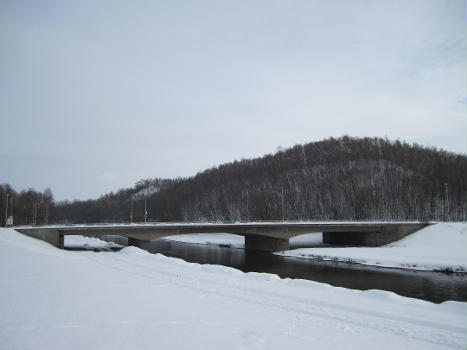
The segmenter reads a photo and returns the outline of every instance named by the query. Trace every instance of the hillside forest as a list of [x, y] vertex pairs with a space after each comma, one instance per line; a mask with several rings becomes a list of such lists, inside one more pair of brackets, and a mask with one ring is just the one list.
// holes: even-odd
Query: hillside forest
[[344, 220], [409, 220], [466, 221], [466, 172], [467, 158], [465, 154], [456, 154], [435, 148], [378, 138], [356, 138], [346, 136], [300, 145], [258, 158], [240, 160], [210, 168], [191, 177], [170, 179], [142, 179], [132, 187], [105, 194], [96, 199], [54, 202], [52, 191], [48, 188], [41, 192], [31, 189], [16, 192], [9, 184], [0, 185], [0, 216], [3, 224], [7, 216], [13, 215], [15, 225], [38, 224], [105, 223], [191, 221], [189, 222], [218, 221], [225, 222], [275, 220], [301, 221]]

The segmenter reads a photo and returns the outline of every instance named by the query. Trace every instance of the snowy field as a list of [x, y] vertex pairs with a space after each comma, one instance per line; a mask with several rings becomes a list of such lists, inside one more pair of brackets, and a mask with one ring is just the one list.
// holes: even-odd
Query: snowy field
[[141, 349], [145, 348], [182, 349], [336, 349], [465, 349], [467, 345], [467, 303], [449, 301], [439, 304], [398, 296], [391, 292], [348, 290], [310, 281], [282, 279], [270, 274], [246, 273], [227, 267], [186, 263], [181, 260], [148, 253], [134, 247], [125, 248], [119, 252], [63, 251], [39, 240], [22, 235], [11, 229], [0, 229], [0, 349]]
[[467, 223], [439, 223], [427, 227], [406, 237], [401, 240], [382, 247], [334, 248], [303, 248], [275, 253], [280, 255], [298, 258], [330, 260], [355, 263], [385, 267], [390, 267], [420, 270], [433, 270], [463, 272], [467, 272]]

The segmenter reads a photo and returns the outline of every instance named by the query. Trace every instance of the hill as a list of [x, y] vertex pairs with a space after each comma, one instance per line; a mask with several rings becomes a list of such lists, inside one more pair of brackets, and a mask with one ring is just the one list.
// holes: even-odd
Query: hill
[[354, 138], [346, 136], [300, 145], [255, 159], [243, 159], [208, 169], [188, 178], [140, 180], [134, 187], [105, 195], [95, 200], [56, 203], [53, 212], [53, 222], [125, 222], [129, 220], [131, 206], [133, 201], [133, 221], [144, 221], [144, 194], [147, 194], [148, 221], [190, 221], [303, 220], [465, 220], [466, 211], [466, 156], [404, 142], [377, 138]]

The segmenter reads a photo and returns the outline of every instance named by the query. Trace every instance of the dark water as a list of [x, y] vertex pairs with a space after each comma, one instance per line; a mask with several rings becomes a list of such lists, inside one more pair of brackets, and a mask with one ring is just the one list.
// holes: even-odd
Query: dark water
[[246, 272], [260, 272], [276, 274], [283, 278], [303, 279], [326, 283], [335, 286], [361, 290], [378, 289], [390, 291], [400, 295], [427, 300], [438, 303], [449, 300], [467, 301], [467, 274], [449, 274], [437, 272], [423, 272], [384, 268], [378, 268], [355, 264], [290, 258], [278, 256], [271, 253], [210, 245], [191, 244], [160, 239], [151, 241], [151, 253], [160, 253], [166, 256], [180, 258], [186, 261], [203, 264], [215, 264], [227, 266]]

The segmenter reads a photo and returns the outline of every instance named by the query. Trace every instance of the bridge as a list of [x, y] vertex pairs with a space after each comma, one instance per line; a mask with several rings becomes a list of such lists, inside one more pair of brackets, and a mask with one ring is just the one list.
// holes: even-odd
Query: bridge
[[106, 225], [47, 226], [39, 227], [19, 227], [15, 229], [23, 234], [46, 241], [59, 248], [64, 249], [64, 235], [102, 236], [107, 235], [118, 235], [128, 238], [128, 245], [135, 246], [149, 251], [150, 245], [150, 240], [178, 234], [209, 233], [228, 233], [240, 235], [245, 237], [245, 249], [269, 251], [289, 250], [289, 238], [306, 233], [323, 232], [323, 243], [335, 245], [360, 246], [379, 246], [396, 241], [431, 224], [423, 222], [263, 222], [255, 223], [250, 223], [161, 223]]

